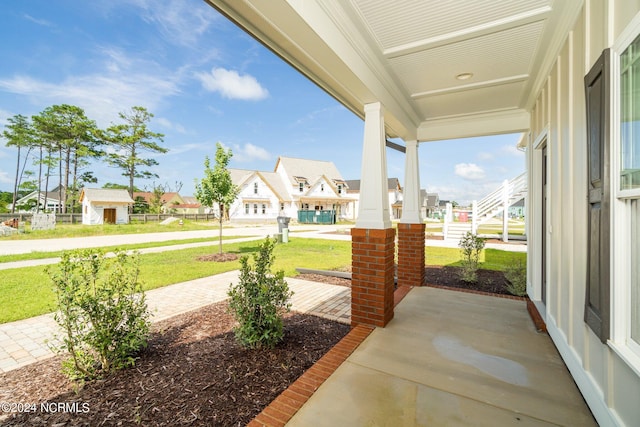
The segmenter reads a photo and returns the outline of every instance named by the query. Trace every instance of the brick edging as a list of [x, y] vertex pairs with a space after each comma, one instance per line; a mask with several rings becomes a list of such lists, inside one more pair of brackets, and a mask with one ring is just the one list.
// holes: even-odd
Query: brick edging
[[524, 301], [526, 300], [526, 298], [512, 295], [498, 294], [481, 291], [469, 289], [445, 286], [426, 283], [425, 286], [430, 287], [441, 289], [461, 292], [481, 295], [513, 300]]
[[306, 371], [247, 425], [253, 427], [270, 426], [268, 427], [284, 426], [293, 416], [308, 400], [325, 380], [336, 370], [369, 335], [374, 329], [365, 325], [359, 325], [354, 328], [310, 368]]

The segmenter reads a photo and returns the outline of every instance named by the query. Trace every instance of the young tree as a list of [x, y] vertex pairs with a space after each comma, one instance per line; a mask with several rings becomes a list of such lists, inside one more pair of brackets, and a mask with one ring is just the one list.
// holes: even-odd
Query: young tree
[[[34, 144], [34, 134], [32, 125], [30, 121], [27, 117], [18, 114], [8, 119], [9, 124], [5, 126], [5, 130], [2, 133], [2, 137], [7, 140], [6, 147], [16, 147], [18, 151], [17, 153], [16, 170], [14, 185], [12, 206], [11, 213], [15, 213], [15, 205], [18, 198], [18, 192], [29, 154]], [[27, 150], [22, 160], [21, 158], [23, 150]]]
[[196, 198], [205, 206], [213, 207], [214, 203], [218, 205], [219, 209], [219, 253], [222, 254], [222, 226], [225, 209], [236, 199], [239, 189], [232, 181], [231, 176], [227, 168], [232, 155], [231, 149], [225, 150], [220, 142], [216, 144], [215, 165], [211, 170], [209, 157], [205, 156], [205, 177], [201, 179], [200, 183], [196, 183]]
[[163, 141], [163, 134], [150, 131], [147, 126], [153, 115], [143, 107], [133, 106], [130, 112], [122, 112], [118, 115], [125, 123], [111, 126], [102, 133], [102, 140], [112, 146], [114, 150], [108, 154], [107, 160], [109, 164], [123, 170], [122, 175], [129, 178], [129, 195], [133, 197], [135, 178], [147, 178], [159, 177], [154, 173], [145, 169], [159, 164], [153, 157], [144, 158], [143, 153], [155, 154], [166, 153], [168, 150], [157, 143]]

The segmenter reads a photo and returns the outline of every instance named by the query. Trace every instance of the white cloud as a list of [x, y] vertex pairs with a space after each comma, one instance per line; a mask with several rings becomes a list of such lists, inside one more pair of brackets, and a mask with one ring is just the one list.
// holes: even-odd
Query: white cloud
[[196, 77], [200, 80], [204, 88], [210, 91], [220, 93], [223, 97], [231, 99], [250, 100], [261, 100], [265, 98], [269, 95], [268, 91], [262, 87], [255, 77], [247, 74], [240, 75], [237, 71], [220, 68], [213, 68], [211, 73], [196, 73]]
[[177, 94], [179, 90], [177, 84], [169, 77], [140, 73], [134, 74], [110, 75], [94, 74], [70, 77], [59, 83], [52, 83], [40, 80], [27, 76], [15, 76], [10, 78], [0, 79], [0, 90], [30, 97], [34, 103], [41, 105], [66, 103], [79, 106], [84, 109], [88, 117], [94, 118], [100, 125], [107, 125], [112, 121], [118, 121], [118, 113], [133, 106], [142, 105], [151, 112], [162, 102], [165, 97]]
[[186, 153], [193, 151], [211, 152], [212, 146], [215, 152], [215, 145], [210, 143], [189, 143], [187, 144], [183, 144], [175, 147], [171, 147], [166, 155], [176, 155]]
[[455, 165], [455, 174], [463, 178], [464, 179], [474, 181], [484, 179], [485, 175], [485, 171], [477, 165], [473, 163], [460, 163]]
[[24, 18], [37, 24], [43, 26], [51, 27], [53, 24], [47, 20], [35, 18], [30, 15], [26, 14], [25, 13]]
[[188, 47], [196, 44], [199, 38], [220, 16], [213, 11], [205, 7], [196, 7], [190, 2], [186, 1], [164, 0], [112, 0], [108, 2], [97, 2], [96, 7], [110, 12], [114, 10], [121, 14], [122, 7], [128, 5], [141, 9], [141, 16], [145, 21], [156, 25], [165, 40], [171, 43]]
[[237, 144], [233, 144], [232, 153], [233, 151], [233, 158], [239, 162], [249, 162], [255, 160], [270, 160], [272, 157], [268, 151], [261, 147], [259, 147], [250, 143], [247, 143], [242, 146]]

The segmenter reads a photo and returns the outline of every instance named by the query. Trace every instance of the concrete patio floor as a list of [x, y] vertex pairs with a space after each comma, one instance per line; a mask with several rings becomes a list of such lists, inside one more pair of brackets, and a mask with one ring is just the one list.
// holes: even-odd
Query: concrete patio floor
[[432, 288], [414, 288], [395, 309], [395, 318], [384, 328], [376, 328], [365, 340], [317, 390], [286, 425], [292, 426], [538, 426], [586, 426], [597, 425], [548, 335], [536, 332], [526, 310], [524, 302]]

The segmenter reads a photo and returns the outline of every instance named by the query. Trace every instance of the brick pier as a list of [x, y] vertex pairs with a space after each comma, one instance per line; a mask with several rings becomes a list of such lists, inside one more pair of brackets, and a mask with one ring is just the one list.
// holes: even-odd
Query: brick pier
[[418, 224], [398, 223], [398, 286], [423, 286], [425, 282], [425, 232], [426, 226], [424, 223]]

